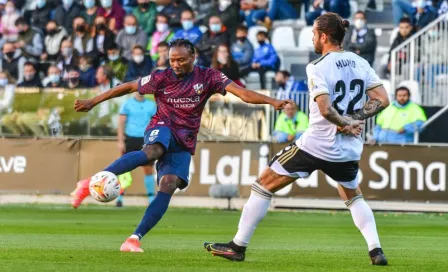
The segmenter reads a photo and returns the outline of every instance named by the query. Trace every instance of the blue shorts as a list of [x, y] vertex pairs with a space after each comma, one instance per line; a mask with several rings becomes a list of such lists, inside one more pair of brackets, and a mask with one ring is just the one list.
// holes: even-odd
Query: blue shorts
[[157, 143], [161, 144], [165, 149], [165, 153], [158, 160], [156, 166], [158, 184], [164, 175], [175, 175], [181, 179], [184, 183], [178, 188], [183, 189], [188, 186], [189, 178], [189, 168], [191, 160], [191, 154], [182, 147], [177, 141], [173, 135], [170, 128], [162, 126], [150, 129], [146, 132], [144, 138], [144, 144], [149, 145]]

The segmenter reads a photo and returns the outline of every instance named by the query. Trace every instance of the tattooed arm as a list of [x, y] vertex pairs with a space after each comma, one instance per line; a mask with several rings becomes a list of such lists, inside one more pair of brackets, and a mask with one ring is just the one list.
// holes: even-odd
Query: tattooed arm
[[386, 108], [389, 104], [389, 100], [386, 91], [383, 86], [380, 86], [375, 88], [368, 91], [367, 94], [369, 97], [369, 101], [365, 104], [363, 108], [352, 115], [351, 117], [356, 120], [364, 120], [370, 117], [374, 116]]

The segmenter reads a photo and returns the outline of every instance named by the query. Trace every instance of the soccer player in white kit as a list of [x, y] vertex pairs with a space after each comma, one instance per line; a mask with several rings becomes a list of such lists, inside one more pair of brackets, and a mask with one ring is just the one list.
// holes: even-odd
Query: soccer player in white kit
[[[237, 261], [244, 261], [246, 248], [258, 224], [266, 215], [273, 193], [292, 183], [298, 178], [307, 178], [314, 170], [321, 170], [338, 183], [338, 191], [351, 213], [355, 224], [366, 240], [372, 265], [387, 265], [387, 260], [381, 247], [372, 210], [364, 200], [358, 184], [358, 164], [363, 148], [363, 141], [361, 136], [364, 120], [377, 114], [389, 105], [387, 94], [380, 80], [366, 60], [353, 53], [343, 51], [341, 44], [350, 22], [333, 13], [327, 13], [317, 18], [313, 26], [313, 42], [316, 52], [323, 56], [310, 64], [306, 68], [310, 95], [310, 126], [299, 139], [275, 155], [266, 169], [252, 186], [251, 195], [244, 207], [236, 236], [230, 243], [204, 243], [204, 247], [214, 255]], [[367, 95], [370, 99], [365, 103]]]

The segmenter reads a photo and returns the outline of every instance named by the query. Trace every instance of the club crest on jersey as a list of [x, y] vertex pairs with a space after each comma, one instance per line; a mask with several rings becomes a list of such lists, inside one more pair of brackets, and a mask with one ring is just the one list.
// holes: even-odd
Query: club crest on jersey
[[195, 84], [193, 87], [195, 92], [198, 94], [201, 94], [203, 91], [203, 84]]

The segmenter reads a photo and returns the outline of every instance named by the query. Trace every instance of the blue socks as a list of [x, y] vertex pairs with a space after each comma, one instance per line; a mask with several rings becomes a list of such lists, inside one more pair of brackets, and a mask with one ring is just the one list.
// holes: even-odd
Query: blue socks
[[159, 191], [154, 199], [151, 203], [146, 210], [142, 220], [137, 228], [133, 234], [138, 236], [140, 240], [149, 230], [150, 230], [156, 225], [163, 216], [168, 208], [169, 203], [171, 198], [170, 194]]
[[150, 204], [153, 200], [155, 195], [155, 180], [153, 175], [145, 175], [144, 179], [144, 183], [149, 201]]
[[106, 168], [105, 167], [104, 171], [108, 171], [113, 173], [118, 176], [127, 172], [129, 172], [140, 166], [148, 165], [149, 161], [146, 155], [143, 151], [135, 151], [126, 154], [121, 157], [114, 162]]

